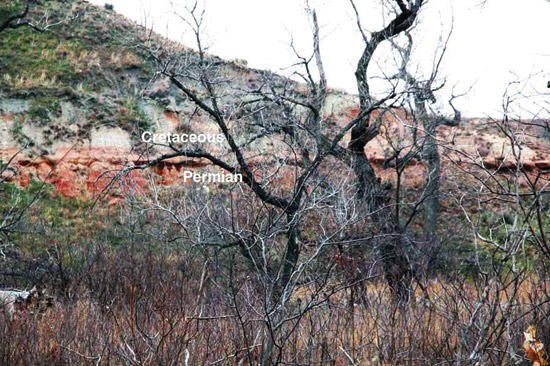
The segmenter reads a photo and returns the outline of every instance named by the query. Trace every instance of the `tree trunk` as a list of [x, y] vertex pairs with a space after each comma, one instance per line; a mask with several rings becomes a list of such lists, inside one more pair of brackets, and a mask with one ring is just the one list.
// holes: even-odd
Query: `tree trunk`
[[350, 149], [354, 152], [353, 159], [353, 167], [356, 177], [356, 187], [358, 200], [372, 215], [372, 221], [379, 237], [376, 243], [381, 259], [384, 274], [395, 301], [407, 303], [410, 299], [411, 291], [412, 272], [408, 258], [405, 252], [406, 244], [406, 238], [395, 221], [393, 212], [390, 206], [385, 205], [386, 196], [382, 189], [374, 170], [367, 158], [363, 147], [359, 150], [351, 144]]
[[385, 193], [382, 189], [374, 171], [365, 154], [365, 147], [378, 133], [377, 127], [370, 124], [370, 113], [368, 112], [375, 102], [371, 95], [368, 76], [369, 65], [375, 52], [380, 44], [396, 36], [412, 27], [423, 4], [424, 0], [409, 1], [407, 6], [403, 1], [397, 1], [399, 10], [394, 18], [382, 29], [372, 33], [368, 40], [361, 27], [358, 11], [353, 0], [352, 5], [357, 16], [357, 21], [365, 42], [365, 46], [357, 65], [355, 73], [358, 91], [359, 103], [359, 115], [363, 118], [351, 129], [351, 138], [348, 149], [352, 157], [352, 165], [356, 178], [357, 197], [360, 205], [365, 205], [372, 217], [375, 228], [381, 236], [377, 246], [381, 255], [384, 273], [395, 300], [409, 301], [412, 273], [407, 256], [405, 255], [406, 239], [402, 233], [390, 207], [385, 204]]
[[425, 219], [424, 228], [424, 234], [431, 244], [437, 241], [437, 234], [439, 205], [440, 183], [440, 158], [438, 148], [438, 144], [436, 136], [436, 125], [435, 120], [431, 119], [428, 114], [426, 109], [425, 102], [422, 97], [417, 95], [415, 99], [416, 108], [423, 125], [426, 135], [423, 150], [423, 154], [428, 163], [428, 170], [426, 178], [427, 181], [425, 189], [425, 193], [427, 197], [424, 204]]

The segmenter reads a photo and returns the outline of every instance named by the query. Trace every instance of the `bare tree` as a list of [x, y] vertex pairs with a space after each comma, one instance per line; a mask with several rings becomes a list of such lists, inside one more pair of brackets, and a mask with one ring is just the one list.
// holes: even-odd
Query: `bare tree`
[[[196, 159], [205, 159], [230, 173], [242, 173], [244, 182], [261, 201], [281, 211], [287, 219], [287, 245], [277, 286], [279, 295], [288, 283], [300, 255], [301, 247], [298, 240], [298, 229], [301, 218], [301, 206], [307, 197], [308, 183], [316, 176], [321, 165], [326, 162], [329, 156], [333, 156], [354, 171], [357, 201], [372, 218], [375, 235], [380, 238], [375, 245], [379, 249], [386, 278], [397, 298], [407, 301], [410, 295], [410, 284], [412, 272], [404, 250], [410, 244], [396, 222], [391, 209], [386, 203], [387, 195], [364, 152], [365, 147], [378, 133], [378, 126], [371, 122], [371, 112], [386, 106], [401, 93], [395, 89], [383, 97], [375, 100], [371, 94], [367, 72], [374, 54], [380, 44], [393, 38], [412, 27], [424, 1], [414, 1], [407, 5], [402, 0], [388, 3], [395, 16], [384, 28], [368, 36], [362, 27], [357, 9], [352, 1], [365, 45], [355, 73], [359, 92], [359, 113], [351, 122], [335, 131], [328, 129], [321, 109], [325, 103], [327, 88], [320, 52], [317, 20], [315, 12], [311, 12], [314, 29], [314, 51], [312, 57], [300, 59], [306, 73], [300, 75], [308, 87], [308, 94], [296, 93], [294, 84], [273, 75], [265, 74], [261, 86], [254, 90], [238, 93], [240, 100], [235, 103], [237, 107], [229, 107], [227, 98], [216, 88], [230, 83], [222, 74], [223, 68], [220, 62], [207, 55], [201, 37], [204, 14], [195, 2], [188, 10], [187, 16], [179, 15], [193, 30], [197, 44], [197, 54], [186, 51], [171, 55], [150, 43], [146, 48], [158, 65], [158, 75], [167, 77], [180, 91], [215, 123], [225, 138], [235, 160], [235, 164], [225, 161], [211, 153], [200, 149], [182, 150], [170, 145], [173, 152], [162, 155], [141, 166], [128, 167], [123, 173], [136, 169], [143, 169], [169, 159], [183, 156]], [[270, 183], [259, 181], [250, 167], [250, 161], [231, 128], [249, 120], [269, 112], [273, 120], [267, 126], [265, 119], [254, 124], [262, 130], [253, 140], [283, 133], [296, 146], [295, 152], [301, 154], [300, 159], [293, 158], [293, 164], [297, 166], [294, 187], [288, 198], [267, 188]], [[321, 81], [316, 82], [312, 75], [312, 63], [314, 61]], [[348, 146], [342, 146], [341, 141], [351, 131], [351, 140]], [[372, 234], [364, 232], [361, 236], [368, 237]]]
[[[460, 96], [453, 93], [448, 103], [454, 112], [454, 116], [450, 119], [431, 109], [429, 105], [436, 102], [435, 93], [445, 86], [446, 81], [439, 78], [440, 66], [445, 55], [452, 32], [452, 27], [446, 39], [439, 46], [439, 53], [434, 59], [433, 67], [429, 76], [421, 80], [408, 70], [413, 48], [413, 38], [410, 32], [406, 33], [407, 44], [403, 47], [394, 42], [391, 44], [399, 51], [402, 64], [396, 77], [403, 80], [409, 86], [410, 98], [406, 98], [403, 107], [411, 115], [412, 125], [407, 127], [412, 129], [411, 147], [403, 157], [399, 157], [398, 150], [390, 159], [396, 159], [395, 167], [404, 166], [414, 158], [427, 162], [426, 181], [425, 189], [418, 199], [418, 204], [413, 206], [417, 208], [424, 206], [425, 218], [423, 228], [427, 241], [436, 242], [439, 217], [441, 162], [439, 150], [440, 145], [435, 128], [440, 125], [457, 126], [461, 119], [461, 115], [452, 102]], [[414, 208], [406, 223], [411, 222], [418, 209]], [[396, 198], [396, 214], [398, 217], [399, 198]], [[398, 173], [398, 178], [402, 171], [403, 167]]]
[[355, 174], [358, 199], [364, 203], [369, 212], [373, 213], [372, 217], [376, 227], [387, 237], [381, 240], [379, 247], [384, 266], [385, 275], [388, 283], [398, 298], [406, 302], [410, 297], [410, 284], [413, 274], [404, 251], [406, 247], [410, 245], [406, 236], [402, 233], [390, 207], [385, 204], [386, 196], [372, 167], [365, 154], [365, 147], [378, 133], [378, 128], [371, 120], [371, 110], [375, 102], [372, 95], [367, 74], [375, 52], [384, 41], [388, 41], [411, 28], [414, 24], [420, 10], [424, 4], [423, 0], [413, 1], [406, 4], [402, 1], [389, 2], [396, 16], [382, 29], [373, 33], [369, 36], [364, 31], [355, 2], [351, 0], [352, 7], [355, 11], [358, 26], [363, 38], [365, 46], [355, 72], [357, 82], [359, 102], [359, 121], [353, 127], [351, 131], [351, 140], [347, 149], [347, 159]]
[[11, 6], [5, 9], [1, 9], [4, 11], [0, 14], [0, 32], [12, 29], [16, 29], [26, 27], [38, 32], [44, 32], [53, 27], [70, 21], [77, 18], [79, 15], [77, 14], [73, 16], [67, 15], [66, 18], [52, 22], [50, 21], [48, 11], [46, 10], [39, 14], [33, 13], [33, 8], [37, 6], [38, 0], [17, 0], [11, 2]]
[[[203, 122], [215, 126], [227, 142], [218, 153], [210, 145], [192, 146], [173, 143], [155, 144], [165, 152], [141, 164], [126, 166], [115, 178], [123, 181], [130, 172], [156, 166], [177, 158], [207, 161], [214, 166], [233, 174], [241, 174], [245, 187], [234, 188], [227, 195], [218, 192], [220, 202], [233, 202], [227, 210], [211, 201], [194, 205], [181, 201], [176, 206], [152, 200], [153, 209], [167, 213], [186, 233], [186, 238], [196, 245], [219, 249], [236, 248], [251, 270], [261, 294], [267, 337], [263, 343], [261, 359], [264, 365], [280, 363], [284, 354], [284, 346], [305, 313], [330, 299], [335, 293], [373, 277], [375, 267], [367, 261], [370, 251], [380, 258], [384, 275], [398, 303], [407, 303], [411, 295], [412, 270], [407, 259], [408, 237], [400, 229], [387, 202], [387, 191], [381, 184], [365, 154], [365, 146], [379, 133], [377, 124], [371, 122], [371, 112], [389, 107], [406, 92], [395, 87], [383, 97], [375, 99], [371, 94], [367, 73], [375, 52], [380, 45], [412, 27], [423, 4], [421, 0], [406, 5], [402, 1], [388, 2], [394, 18], [382, 29], [369, 35], [361, 28], [365, 47], [357, 66], [356, 75], [359, 93], [359, 114], [344, 125], [334, 124], [326, 113], [328, 88], [321, 55], [319, 28], [316, 11], [308, 8], [313, 33], [313, 52], [305, 58], [295, 49], [301, 69], [294, 74], [304, 82], [302, 89], [297, 82], [266, 72], [257, 72], [251, 86], [230, 72], [232, 66], [208, 55], [202, 37], [204, 11], [196, 1], [178, 15], [194, 33], [197, 51], [165, 47], [149, 36], [137, 46], [146, 50], [157, 65], [157, 77], [168, 79], [202, 115]], [[328, 256], [335, 248], [356, 256], [357, 264], [343, 283], [329, 281], [335, 257]], [[246, 307], [239, 303], [246, 280], [235, 278], [231, 269], [227, 275], [232, 289], [231, 302], [236, 310]], [[298, 287], [309, 284], [314, 287], [307, 301], [294, 310], [288, 305]], [[323, 234], [310, 243], [300, 230], [306, 220], [318, 221]], [[281, 175], [293, 177], [286, 187], [276, 178]], [[246, 340], [246, 316], [238, 314]], [[342, 140], [351, 132], [351, 142], [346, 146]], [[196, 229], [190, 233], [190, 220], [194, 220]], [[180, 209], [196, 206], [196, 211]], [[339, 177], [330, 176], [337, 169]], [[356, 249], [343, 251], [344, 246]], [[264, 146], [274, 146], [268, 152]], [[195, 111], [189, 122], [198, 115]]]

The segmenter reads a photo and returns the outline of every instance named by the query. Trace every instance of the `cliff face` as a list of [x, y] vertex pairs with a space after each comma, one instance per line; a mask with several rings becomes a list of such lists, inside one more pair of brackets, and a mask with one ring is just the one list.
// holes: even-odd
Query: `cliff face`
[[[53, 184], [62, 196], [89, 197], [103, 189], [102, 174], [130, 163], [138, 163], [148, 159], [144, 156], [145, 148], [139, 139], [142, 131], [165, 132], [211, 131], [212, 126], [194, 111], [194, 106], [164, 80], [153, 80], [153, 64], [144, 52], [130, 46], [140, 37], [141, 28], [113, 11], [94, 6], [84, 1], [51, 1], [32, 8], [30, 16], [43, 14], [47, 9], [51, 24], [68, 17], [76, 19], [52, 28], [46, 33], [35, 32], [26, 27], [3, 32], [0, 42], [0, 159], [5, 163], [9, 161], [10, 168], [3, 171], [3, 178], [26, 186], [31, 179], [43, 180]], [[185, 161], [175, 161], [154, 169], [162, 183], [170, 184], [180, 177]], [[238, 74], [240, 80], [249, 80], [254, 73], [228, 61], [225, 66], [230, 73]], [[0, 1], [0, 9], [7, 9], [11, 5], [9, 1]], [[188, 164], [195, 167], [203, 164], [195, 161]]]
[[[114, 12], [96, 7], [83, 1], [50, 3], [52, 14], [80, 14], [77, 20], [40, 34], [26, 28], [5, 32], [0, 40], [0, 157], [4, 163], [10, 160], [10, 168], [3, 172], [4, 178], [26, 187], [32, 178], [49, 182], [64, 196], [89, 198], [101, 191], [109, 181], [111, 173], [127, 165], [146, 161], [150, 156], [140, 138], [142, 131], [169, 132], [219, 133], [213, 123], [196, 111], [193, 104], [164, 79], [153, 79], [154, 66], [144, 53], [135, 48], [128, 48], [128, 40], [139, 36], [140, 28]], [[475, 119], [464, 121], [455, 127], [439, 126], [437, 137], [442, 141], [443, 174], [447, 175], [456, 169], [468, 169], [478, 163], [500, 174], [518, 168], [531, 174], [550, 171], [550, 137], [545, 135], [544, 130], [530, 127], [521, 131], [525, 146], [517, 159], [509, 141], [491, 120]], [[403, 111], [394, 111], [393, 116], [385, 117], [380, 135], [366, 147], [366, 153], [383, 179], [392, 179], [395, 173], [387, 159], [393, 154], [388, 139], [399, 140], [405, 146], [410, 137], [409, 118]], [[150, 171], [134, 173], [132, 177], [138, 185], [145, 186], [150, 182], [151, 174], [158, 183], [169, 185], [183, 183], [183, 171], [187, 169], [203, 169], [207, 162], [180, 158], [166, 162]], [[333, 91], [326, 111], [338, 125], [348, 122], [357, 112], [354, 97]], [[219, 60], [234, 83], [251, 89], [263, 72], [246, 68], [240, 64]], [[417, 168], [423, 163], [413, 159], [404, 173], [405, 185], [418, 186], [424, 184], [425, 170]], [[277, 145], [263, 147], [265, 153], [277, 153]], [[213, 150], [222, 151], [228, 147], [220, 142]]]

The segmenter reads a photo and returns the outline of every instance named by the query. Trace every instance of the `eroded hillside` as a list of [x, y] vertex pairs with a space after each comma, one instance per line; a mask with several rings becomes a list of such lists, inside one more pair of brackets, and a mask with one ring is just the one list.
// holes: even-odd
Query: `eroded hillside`
[[[145, 131], [157, 133], [168, 132], [218, 133], [217, 127], [197, 110], [194, 104], [164, 78], [154, 78], [155, 65], [145, 50], [133, 46], [143, 35], [143, 29], [115, 12], [94, 6], [84, 1], [47, 3], [53, 17], [77, 17], [69, 23], [62, 24], [41, 34], [26, 27], [5, 33], [0, 41], [0, 155], [4, 162], [11, 159], [11, 169], [4, 171], [4, 177], [24, 187], [34, 178], [52, 183], [61, 195], [69, 197], [91, 197], [104, 187], [109, 177], [101, 174], [150, 159], [155, 151], [147, 150], [139, 135]], [[442, 176], [446, 177], [478, 165], [500, 173], [517, 169], [536, 174], [550, 170], [550, 139], [542, 128], [530, 127], [519, 130], [525, 143], [520, 156], [514, 156], [510, 143], [495, 121], [484, 119], [462, 120], [457, 126], [440, 126], [437, 130], [443, 162]], [[389, 158], [394, 155], [395, 142], [406, 147], [411, 135], [411, 121], [403, 111], [396, 110], [385, 115], [379, 136], [367, 146], [365, 152], [384, 180], [391, 181], [395, 178], [395, 171]], [[178, 157], [153, 167], [158, 183], [169, 185], [182, 183], [183, 170], [200, 169], [208, 164], [204, 161]], [[325, 112], [337, 126], [342, 126], [357, 114], [355, 97], [332, 90]], [[216, 59], [223, 64], [224, 75], [242, 90], [254, 90], [260, 82], [265, 72], [246, 68], [243, 64]], [[423, 162], [412, 159], [403, 176], [405, 186], [423, 186], [425, 179]], [[262, 144], [256, 145], [266, 154], [277, 154], [279, 146]], [[146, 181], [141, 172], [134, 176], [139, 185], [146, 185]], [[227, 144], [219, 143], [213, 150], [223, 153], [227, 150]], [[243, 130], [240, 137], [245, 140], [249, 134]], [[157, 36], [157, 42], [169, 42]], [[299, 84], [288, 81], [299, 90]], [[183, 50], [184, 46], [173, 44]]]

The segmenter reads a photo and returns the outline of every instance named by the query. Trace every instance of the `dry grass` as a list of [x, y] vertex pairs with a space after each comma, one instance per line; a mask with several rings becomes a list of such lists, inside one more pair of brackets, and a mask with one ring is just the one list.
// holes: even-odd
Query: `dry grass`
[[133, 53], [128, 51], [128, 52], [112, 52], [109, 59], [109, 63], [118, 69], [136, 67], [142, 66], [142, 62], [137, 55]]
[[9, 74], [4, 74], [3, 79], [6, 84], [12, 88], [18, 89], [43, 87], [50, 88], [57, 86], [57, 76], [48, 77], [45, 71], [42, 71], [40, 74], [24, 76], [18, 75], [13, 77]]
[[[43, 314], [20, 313], [12, 319], [0, 317], [0, 364], [9, 365], [242, 365], [259, 360], [268, 332], [262, 319], [263, 302], [259, 293], [241, 290], [234, 298], [228, 297], [228, 287], [213, 267], [204, 284], [200, 285], [202, 263], [196, 257], [173, 254], [139, 257], [121, 253], [110, 253], [86, 269], [65, 290], [65, 296], [59, 296], [55, 308]], [[542, 339], [546, 334], [550, 311], [547, 282], [526, 276], [512, 286], [506, 286], [506, 280], [450, 282], [434, 281], [429, 284], [427, 294], [406, 305], [394, 304], [386, 286], [379, 283], [367, 283], [362, 303], [351, 303], [349, 290], [330, 297], [323, 305], [306, 313], [298, 324], [291, 322], [283, 330], [295, 329], [283, 345], [282, 359], [286, 364], [305, 365], [439, 365], [456, 364], [458, 358], [465, 364], [504, 365], [521, 363], [525, 355], [521, 347], [524, 331], [530, 323], [542, 326]], [[300, 302], [295, 299], [286, 306], [289, 314], [299, 310]], [[296, 296], [305, 300], [313, 290], [302, 288]], [[239, 289], [252, 288], [253, 284], [242, 278]], [[235, 313], [235, 302], [240, 313]]]

